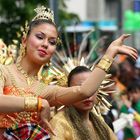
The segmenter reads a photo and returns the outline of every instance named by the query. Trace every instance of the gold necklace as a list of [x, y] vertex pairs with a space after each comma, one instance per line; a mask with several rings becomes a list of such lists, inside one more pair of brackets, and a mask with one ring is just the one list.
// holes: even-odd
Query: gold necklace
[[38, 77], [36, 76], [29, 76], [25, 70], [23, 68], [20, 63], [19, 61], [18, 63], [16, 63], [17, 70], [21, 72], [22, 75], [23, 73], [23, 75], [26, 79], [26, 81], [29, 86], [33, 84], [36, 79], [37, 81]]

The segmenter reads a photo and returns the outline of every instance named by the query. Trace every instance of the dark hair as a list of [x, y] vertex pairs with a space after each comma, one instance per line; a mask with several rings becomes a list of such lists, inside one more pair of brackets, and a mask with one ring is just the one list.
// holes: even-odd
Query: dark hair
[[133, 93], [137, 91], [138, 90], [140, 90], [140, 82], [133, 82], [129, 84], [127, 88], [127, 90], [129, 93]]
[[71, 81], [74, 75], [85, 72], [91, 72], [91, 70], [84, 66], [78, 66], [75, 68], [69, 73], [68, 78], [68, 87], [70, 87]]
[[39, 19], [37, 20], [31, 21], [28, 26], [29, 28], [27, 34], [27, 36], [29, 36], [33, 28], [41, 24], [46, 23], [53, 25], [56, 29], [57, 31], [57, 28], [55, 24], [50, 20], [43, 19]]
[[[64, 111], [65, 113], [66, 118], [70, 123], [74, 129], [75, 130], [76, 130], [77, 135], [80, 140], [91, 140], [95, 138], [91, 137], [89, 129], [85, 126], [83, 119], [81, 115], [74, 107], [70, 106], [68, 107], [66, 107]], [[111, 139], [109, 134], [109, 130], [108, 130], [107, 126], [104, 121], [100, 120], [98, 116], [91, 112], [90, 111], [89, 117], [90, 115], [90, 119], [95, 129], [95, 133], [97, 133], [96, 137], [101, 140], [105, 140], [105, 139], [109, 140]]]
[[119, 65], [115, 62], [114, 61], [108, 73], [110, 73], [112, 76], [113, 77], [119, 76], [120, 70]]
[[127, 56], [126, 61], [128, 61], [131, 66], [134, 67], [135, 67], [135, 63], [137, 63], [132, 59], [130, 58], [132, 57], [128, 57]]

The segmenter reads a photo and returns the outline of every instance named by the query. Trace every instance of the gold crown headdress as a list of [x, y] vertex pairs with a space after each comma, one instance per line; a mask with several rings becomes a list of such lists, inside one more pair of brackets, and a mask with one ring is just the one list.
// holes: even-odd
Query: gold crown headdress
[[33, 21], [41, 19], [45, 19], [53, 22], [54, 24], [54, 14], [52, 10], [43, 6], [39, 6], [35, 9], [33, 10], [36, 12], [36, 16], [31, 20]]
[[[43, 6], [39, 6], [33, 10], [36, 12], [36, 16], [30, 21], [35, 21], [41, 19], [39, 20], [44, 19], [45, 19], [54, 23], [55, 25], [54, 18], [54, 14], [52, 10]], [[29, 30], [28, 22], [26, 20], [24, 27], [20, 27], [22, 28], [20, 29], [24, 36], [25, 35], [26, 36]], [[22, 36], [20, 34], [17, 36]]]

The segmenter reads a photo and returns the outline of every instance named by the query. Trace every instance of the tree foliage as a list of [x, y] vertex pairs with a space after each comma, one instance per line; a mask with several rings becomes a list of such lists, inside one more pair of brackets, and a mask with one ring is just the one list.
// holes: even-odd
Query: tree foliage
[[30, 20], [34, 13], [33, 10], [38, 4], [43, 4], [47, 5], [47, 2], [43, 0], [0, 0], [0, 33], [0, 38], [3, 38], [6, 43], [10, 43], [13, 38], [16, 38], [17, 35], [15, 34], [19, 31], [20, 27], [20, 26], [24, 26], [26, 20]]
[[[0, 0], [0, 38], [2, 38], [6, 44], [12, 43], [11, 42], [13, 38], [14, 40], [17, 36], [17, 32], [20, 30], [20, 26], [24, 26], [25, 25], [25, 21], [30, 21], [33, 16], [34, 16], [34, 12], [33, 9], [36, 8], [37, 5], [41, 5], [42, 4], [47, 6], [49, 5], [49, 1], [47, 0]], [[59, 12], [58, 14], [60, 18], [59, 17], [60, 24], [64, 22], [63, 21], [67, 20], [65, 19], [71, 20], [71, 19], [76, 17], [78, 20], [78, 16], [76, 15], [67, 13], [65, 9], [66, 7], [64, 0], [59, 0], [59, 8]]]

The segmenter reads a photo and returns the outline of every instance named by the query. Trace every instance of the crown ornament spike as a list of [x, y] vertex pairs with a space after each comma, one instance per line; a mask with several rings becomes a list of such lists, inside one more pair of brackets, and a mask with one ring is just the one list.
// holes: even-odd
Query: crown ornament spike
[[45, 19], [53, 22], [54, 23], [55, 23], [54, 20], [54, 14], [52, 10], [48, 8], [47, 8], [44, 6], [39, 6], [33, 10], [36, 12], [36, 16], [31, 20], [33, 21], [41, 19]]

